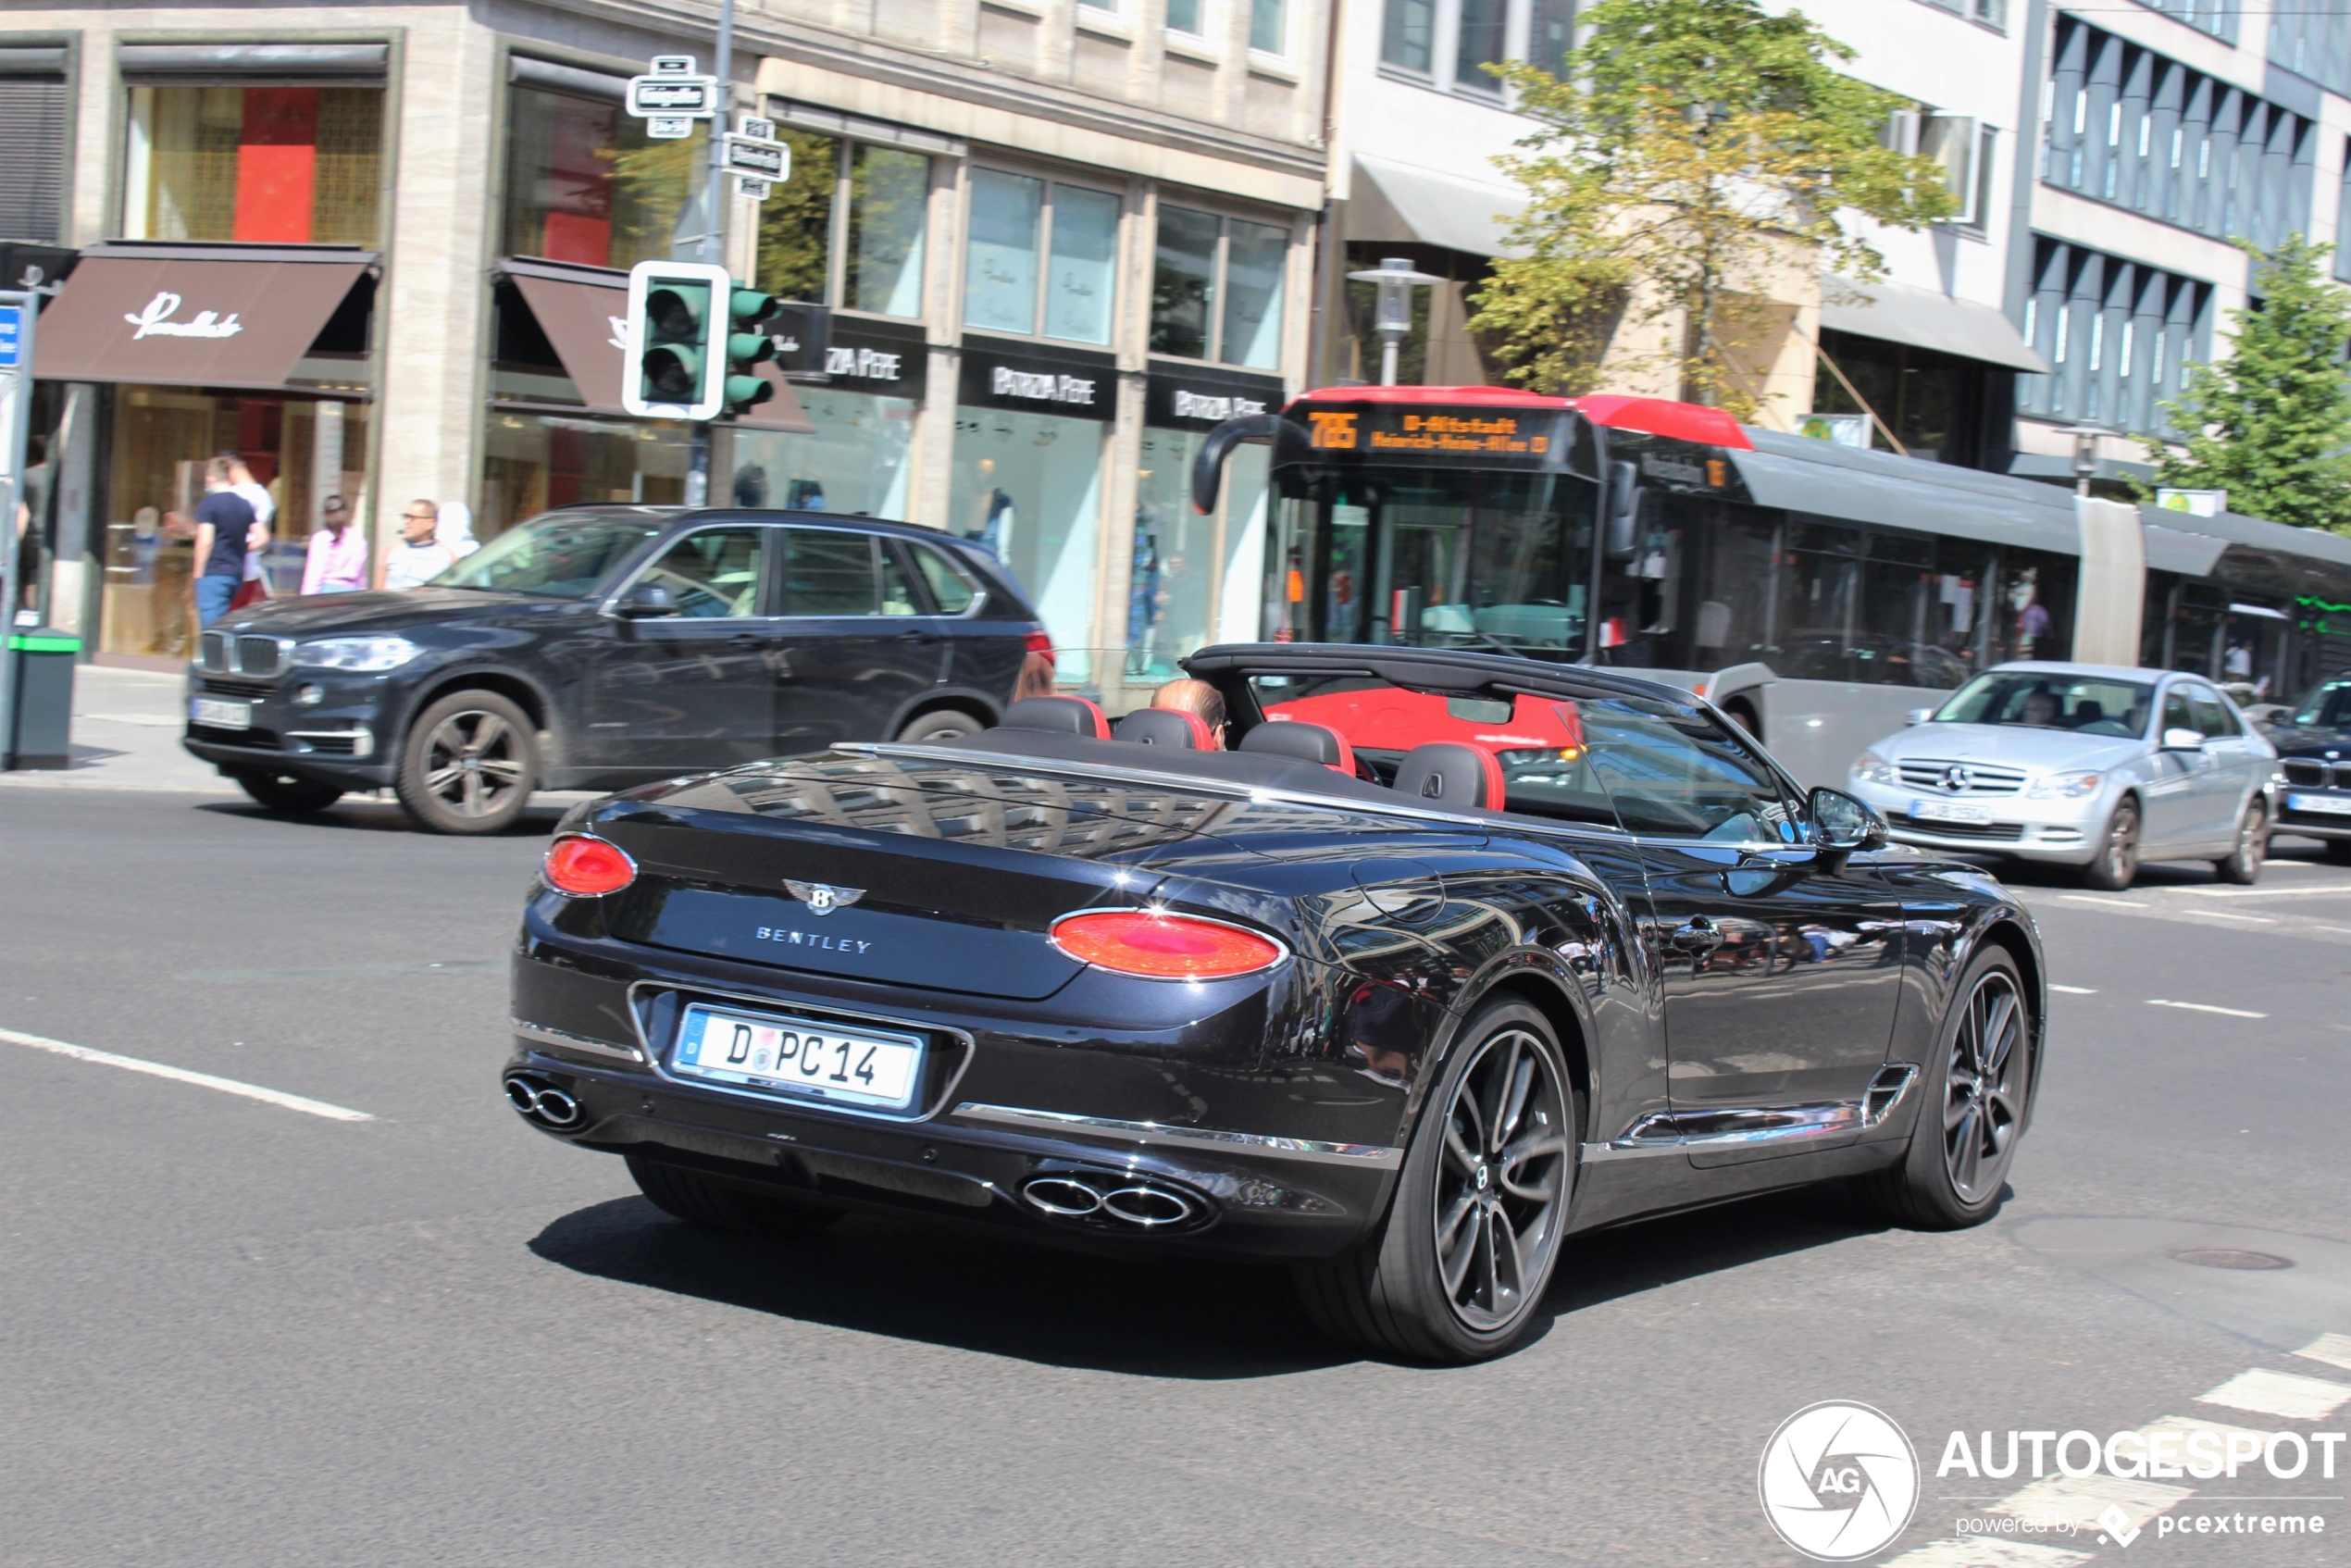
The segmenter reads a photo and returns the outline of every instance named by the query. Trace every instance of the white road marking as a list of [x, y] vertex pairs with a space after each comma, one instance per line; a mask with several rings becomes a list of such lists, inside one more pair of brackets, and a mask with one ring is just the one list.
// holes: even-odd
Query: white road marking
[[2295, 1353], [2300, 1356], [2351, 1371], [2351, 1335], [2329, 1332]]
[[2109, 1506], [2120, 1509], [2127, 1517], [2129, 1527], [2142, 1526], [2149, 1520], [2195, 1494], [2192, 1488], [2094, 1475], [2081, 1477], [2059, 1475], [2034, 1482], [1992, 1506], [1988, 1512], [2010, 1515], [2043, 1527], [2070, 1524], [2079, 1530], [2094, 1531], [2099, 1528], [2099, 1517]]
[[2083, 894], [2065, 893], [2058, 895], [2059, 900], [2101, 907], [2146, 911], [2153, 911], [2156, 906], [2146, 902], [2126, 899]]
[[2093, 995], [2097, 994], [2096, 989], [2061, 985], [2051, 983], [2048, 989], [2053, 991], [2065, 994], [2081, 995]]
[[2196, 910], [2188, 912], [2199, 918], [2210, 920], [2215, 919], [2247, 923], [2278, 924], [2277, 918], [2235, 914], [2223, 911], [2208, 910]]
[[2070, 1568], [2092, 1560], [2089, 1553], [1992, 1537], [1935, 1540], [1890, 1561], [1885, 1568]]
[[2270, 1015], [2265, 1013], [2249, 1011], [2208, 1004], [2148, 998], [2148, 1004], [2250, 1019], [2265, 1019]]
[[0, 1040], [77, 1059], [203, 1087], [280, 1107], [337, 1121], [356, 1122], [377, 1119], [368, 1114], [231, 1079], [1, 1028]]
[[2351, 1397], [2351, 1386], [2297, 1375], [2254, 1368], [2199, 1396], [2197, 1400], [2294, 1420], [2317, 1421], [2328, 1418]]
[[2288, 888], [2246, 887], [2243, 888], [2195, 887], [2169, 890], [2204, 897], [2235, 898], [2327, 895], [2351, 896], [2351, 883]]

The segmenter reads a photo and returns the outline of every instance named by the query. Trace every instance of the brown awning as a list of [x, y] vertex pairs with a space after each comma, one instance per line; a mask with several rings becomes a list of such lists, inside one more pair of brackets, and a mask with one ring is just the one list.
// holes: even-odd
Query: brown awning
[[299, 360], [366, 269], [365, 262], [255, 259], [194, 259], [182, 255], [111, 255], [86, 252], [56, 301], [43, 312], [38, 327], [34, 374], [44, 380], [271, 389], [285, 387]]
[[[523, 272], [518, 263], [508, 272], [591, 411], [625, 416], [621, 399], [626, 335], [626, 287], [603, 283], [554, 279]], [[736, 422], [740, 428], [809, 434], [815, 429], [784, 381], [765, 365], [759, 372], [777, 386], [776, 396]]]

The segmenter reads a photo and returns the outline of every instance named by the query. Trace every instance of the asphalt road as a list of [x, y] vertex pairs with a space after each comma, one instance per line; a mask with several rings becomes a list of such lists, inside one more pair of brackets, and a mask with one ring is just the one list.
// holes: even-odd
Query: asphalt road
[[[755, 1248], [694, 1234], [641, 1201], [618, 1162], [566, 1149], [523, 1127], [496, 1091], [506, 1015], [503, 956], [546, 828], [483, 843], [413, 836], [387, 807], [354, 803], [305, 825], [187, 795], [60, 789], [0, 792], [0, 1029], [215, 1076], [366, 1114], [345, 1121], [0, 1039], [0, 1557], [13, 1568], [106, 1563], [1793, 1563], [1757, 1502], [1758, 1456], [1780, 1422], [1814, 1400], [1864, 1400], [1904, 1426], [1927, 1467], [1917, 1519], [1876, 1561], [1924, 1565], [2097, 1562], [2309, 1564], [2351, 1562], [2351, 1453], [2337, 1450], [2337, 1478], [2181, 1480], [2186, 1497], [2135, 1493], [2133, 1544], [2041, 1531], [1957, 1550], [1954, 1523], [2026, 1484], [1934, 1474], [1949, 1431], [2126, 1431], [2174, 1415], [2308, 1435], [2345, 1425], [2298, 1376], [2351, 1385], [2351, 1371], [2295, 1352], [2351, 1327], [2351, 866], [2283, 861], [2250, 897], [2215, 889], [2204, 868], [2154, 868], [2127, 897], [2030, 885], [2059, 982], [2046, 1094], [1997, 1219], [1957, 1236], [1880, 1229], [1822, 1195], [1781, 1196], [1580, 1239], [1568, 1255], [1541, 1338], [1499, 1364], [1444, 1371], [1365, 1362], [1316, 1339], [1270, 1271], [1112, 1264], [862, 1216], [815, 1240]], [[2326, 1537], [2160, 1535], [2161, 1520], [2260, 1511], [2322, 1514]], [[2175, 1261], [2184, 1249], [2271, 1254], [2292, 1268], [2210, 1269]], [[2298, 1418], [2199, 1400], [2251, 1372], [2233, 1399], [2308, 1405]]]

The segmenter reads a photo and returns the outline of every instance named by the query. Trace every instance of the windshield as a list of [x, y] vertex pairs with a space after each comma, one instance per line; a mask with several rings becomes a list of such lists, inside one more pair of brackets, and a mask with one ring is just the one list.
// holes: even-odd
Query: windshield
[[2133, 737], [2145, 733], [2154, 691], [2153, 685], [2096, 677], [2071, 677], [2059, 672], [1989, 671], [1965, 685], [1934, 716], [1935, 721], [2065, 729], [2104, 737]]
[[2307, 693], [2294, 714], [2294, 723], [2305, 726], [2351, 728], [2351, 678], [2339, 678], [2323, 683]]
[[544, 515], [510, 529], [433, 579], [431, 586], [502, 591], [554, 598], [578, 598], [587, 595], [638, 545], [662, 531], [660, 520], [559, 514]]

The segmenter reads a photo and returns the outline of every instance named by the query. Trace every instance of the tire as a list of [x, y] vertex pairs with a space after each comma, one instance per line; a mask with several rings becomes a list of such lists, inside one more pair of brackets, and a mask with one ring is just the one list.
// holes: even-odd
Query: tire
[[2131, 887], [2138, 868], [2142, 817], [2136, 798], [2126, 796], [2117, 806], [2102, 836], [2097, 855], [2078, 873], [2084, 886], [2105, 890], [2121, 890]]
[[463, 835], [495, 833], [513, 826], [528, 806], [539, 777], [533, 726], [516, 703], [494, 691], [468, 690], [450, 693], [429, 705], [412, 724], [403, 742], [393, 787], [401, 804], [416, 828], [430, 832]]
[[1535, 1321], [1556, 1263], [1576, 1178], [1578, 1112], [1561, 1048], [1543, 1014], [1524, 1003], [1500, 1002], [1473, 1018], [1429, 1091], [1387, 1213], [1373, 1236], [1337, 1258], [1299, 1263], [1294, 1276], [1305, 1311], [1326, 1335], [1381, 1354], [1434, 1363], [1464, 1363], [1505, 1354], [1522, 1340]]
[[915, 716], [902, 728], [895, 739], [903, 744], [933, 744], [979, 733], [987, 727], [980, 718], [962, 709], [939, 708]]
[[1902, 1161], [1859, 1179], [1868, 1207], [1897, 1224], [1921, 1230], [1959, 1229], [1981, 1224], [1996, 1210], [2022, 1126], [2033, 1084], [2034, 1040], [2033, 1007], [2015, 961], [2004, 948], [1989, 944], [1966, 966], [1939, 1034], [1935, 1059], [1922, 1065], [1918, 1116]]
[[340, 800], [345, 792], [342, 788], [282, 773], [267, 772], [235, 774], [235, 781], [255, 803], [272, 813], [292, 815], [305, 815], [323, 811]]
[[2269, 835], [2267, 808], [2262, 800], [2257, 795], [2248, 804], [2238, 827], [2236, 845], [2232, 853], [2214, 861], [2216, 874], [2222, 882], [2237, 885], [2251, 885], [2257, 882], [2267, 855]]
[[663, 1212], [699, 1228], [732, 1235], [774, 1238], [811, 1235], [822, 1231], [843, 1216], [839, 1209], [780, 1196], [771, 1197], [740, 1189], [696, 1173], [665, 1165], [634, 1155], [625, 1157], [628, 1168], [644, 1196]]

